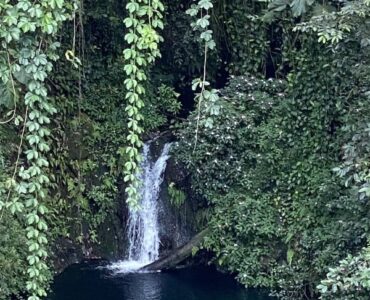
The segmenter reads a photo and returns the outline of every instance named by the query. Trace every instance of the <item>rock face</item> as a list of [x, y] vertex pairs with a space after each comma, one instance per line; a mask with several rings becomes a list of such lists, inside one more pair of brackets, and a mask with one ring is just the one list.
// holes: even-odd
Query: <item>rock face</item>
[[[57, 272], [61, 272], [65, 268], [71, 264], [80, 262], [85, 259], [93, 259], [97, 258], [101, 259], [116, 260], [123, 257], [125, 249], [125, 227], [127, 214], [126, 210], [123, 180], [119, 180], [117, 196], [115, 194], [114, 206], [111, 213], [105, 218], [103, 223], [97, 228], [96, 237], [97, 242], [94, 243], [89, 235], [88, 224], [84, 223], [79, 212], [74, 208], [64, 216], [65, 220], [73, 220], [67, 222], [69, 237], [60, 238], [54, 242], [51, 251], [51, 257], [54, 268]], [[87, 115], [81, 114], [81, 127], [78, 131], [70, 124], [66, 130], [66, 143], [68, 151], [68, 158], [74, 160], [82, 162], [90, 157], [88, 146], [83, 136], [90, 136], [94, 133], [91, 121]], [[101, 184], [101, 179], [104, 173], [107, 172], [106, 166], [100, 165], [98, 169], [82, 179], [87, 189]], [[55, 192], [64, 195], [64, 198], [68, 198], [68, 188], [61, 183]], [[65, 172], [69, 172], [72, 178], [78, 176], [73, 168], [69, 167]], [[95, 204], [88, 203], [91, 207]]]
[[[196, 232], [194, 219], [195, 220], [197, 205], [195, 200], [190, 193], [190, 184], [189, 179], [183, 167], [177, 163], [172, 155], [167, 162], [167, 167], [164, 175], [164, 179], [161, 187], [159, 201], [159, 214], [160, 236], [161, 243], [160, 252], [160, 256], [162, 257], [167, 255], [175, 249], [185, 245], [193, 236]], [[158, 157], [165, 143], [173, 142], [174, 138], [171, 133], [165, 133], [153, 139], [151, 146], [151, 154], [154, 160]], [[172, 183], [179, 187], [185, 194], [186, 198], [183, 204], [179, 206], [173, 205], [169, 191], [169, 185]]]
[[71, 238], [59, 238], [54, 244], [51, 255], [54, 267], [57, 273], [62, 271], [71, 264], [78, 263], [84, 260], [90, 259], [117, 260], [121, 259], [125, 253], [127, 242], [125, 239], [125, 230], [127, 219], [127, 213], [124, 195], [124, 188], [121, 188], [117, 196], [112, 214], [108, 215], [104, 223], [98, 228], [97, 235], [98, 243], [89, 242], [88, 228], [88, 224], [82, 224], [82, 229], [84, 236], [81, 242], [77, 241], [81, 231], [80, 224], [73, 224], [70, 232]]
[[[123, 180], [119, 180], [119, 186], [113, 211], [99, 228], [97, 232], [97, 237], [98, 243], [86, 242], [89, 240], [87, 223], [82, 225], [82, 231], [85, 235], [81, 243], [77, 242], [77, 238], [81, 231], [81, 224], [72, 224], [71, 239], [62, 238], [57, 241], [55, 247], [52, 249], [54, 266], [57, 271], [61, 271], [66, 267], [74, 263], [80, 262], [86, 259], [93, 259], [97, 258], [114, 261], [125, 258], [128, 248], [127, 231], [128, 208], [125, 202], [125, 188]], [[197, 210], [197, 200], [192, 195], [190, 191], [190, 180], [184, 168], [171, 156], [167, 162], [167, 166], [160, 192], [159, 199], [159, 221], [161, 246], [160, 247], [160, 256], [164, 257], [176, 249], [186, 244], [197, 232], [195, 219]], [[174, 141], [173, 134], [166, 132], [159, 135], [148, 137], [151, 142], [150, 153], [153, 160], [158, 158], [165, 144]], [[171, 183], [180, 188], [185, 193], [186, 198], [183, 204], [179, 206], [172, 204], [168, 189]]]

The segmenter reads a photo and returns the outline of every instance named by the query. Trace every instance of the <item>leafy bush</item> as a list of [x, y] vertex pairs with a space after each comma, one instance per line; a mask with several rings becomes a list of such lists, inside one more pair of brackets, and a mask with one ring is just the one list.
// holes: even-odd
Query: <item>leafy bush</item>
[[321, 281], [321, 283], [318, 287], [321, 294], [321, 299], [327, 299], [348, 300], [352, 299], [361, 300], [365, 300], [369, 298], [370, 288], [370, 250], [369, 246], [356, 256], [349, 255], [344, 259], [339, 262], [339, 266], [332, 269], [331, 267], [326, 279]]
[[[316, 286], [332, 263], [341, 259], [345, 253], [358, 251], [364, 245], [369, 229], [369, 202], [358, 202], [351, 191], [346, 189], [332, 169], [340, 163], [341, 144], [343, 136], [339, 129], [333, 130], [334, 123], [339, 125], [348, 112], [337, 102], [344, 101], [344, 94], [333, 91], [329, 92], [322, 86], [334, 86], [339, 74], [335, 69], [317, 70], [328, 57], [314, 58], [310, 54], [302, 50], [299, 54], [304, 58], [299, 72], [290, 74], [288, 83], [278, 80], [265, 80], [247, 76], [231, 78], [228, 87], [221, 91], [222, 114], [214, 119], [214, 128], [201, 128], [198, 147], [194, 150], [194, 114], [189, 117], [188, 122], [178, 131], [179, 143], [177, 149], [177, 158], [186, 164], [191, 174], [194, 191], [206, 198], [213, 211], [209, 224], [211, 233], [205, 242], [205, 247], [215, 252], [218, 264], [237, 274], [237, 278], [247, 286], [275, 288], [275, 294], [284, 299], [301, 299], [317, 295]], [[317, 65], [317, 58], [323, 61]], [[341, 88], [346, 89], [346, 82]]]
[[8, 300], [11, 295], [16, 295], [25, 290], [24, 282], [27, 280], [27, 275], [25, 271], [27, 268], [27, 249], [25, 246], [26, 242], [25, 231], [21, 224], [6, 211], [1, 210], [0, 213], [0, 288], [0, 299]]
[[10, 142], [5, 131], [1, 131], [0, 138], [0, 246], [0, 299], [8, 300], [11, 295], [16, 295], [25, 290], [24, 282], [27, 280], [27, 275], [25, 271], [28, 265], [26, 259], [27, 255], [26, 238], [26, 233], [22, 223], [21, 224], [22, 217], [14, 218], [7, 206], [8, 190], [6, 184], [8, 181], [11, 168], [8, 159], [10, 151], [13, 145]]

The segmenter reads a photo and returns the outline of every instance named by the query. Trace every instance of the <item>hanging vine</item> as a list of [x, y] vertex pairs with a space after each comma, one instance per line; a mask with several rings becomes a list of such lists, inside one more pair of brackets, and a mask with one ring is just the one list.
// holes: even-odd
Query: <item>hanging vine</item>
[[[18, 106], [23, 106], [26, 112], [24, 117], [14, 117], [16, 126], [21, 118], [24, 124], [21, 134], [19, 152], [24, 148], [26, 148], [18, 169], [18, 158], [14, 172], [15, 176], [9, 180], [8, 186], [10, 190], [6, 207], [14, 214], [22, 212], [25, 217], [28, 253], [28, 280], [26, 284], [26, 288], [29, 294], [29, 300], [37, 300], [46, 295], [46, 289], [48, 284], [47, 247], [48, 242], [47, 235], [48, 226], [44, 217], [48, 210], [45, 204], [48, 194], [48, 189], [51, 179], [48, 172], [49, 163], [47, 154], [50, 149], [50, 117], [57, 112], [48, 97], [48, 91], [45, 81], [52, 68], [52, 61], [58, 60], [57, 50], [59, 46], [54, 37], [61, 25], [75, 8], [75, 4], [61, 0], [50, 0], [32, 1], [24, 0], [18, 1], [14, 4], [8, 0], [1, 0], [0, 5], [0, 35], [2, 40], [0, 54], [3, 58], [0, 67], [0, 75], [5, 86], [11, 80], [14, 91], [16, 85], [20, 98], [25, 101]], [[15, 108], [17, 103], [15, 98]]]
[[[203, 73], [201, 77], [193, 80], [192, 85], [193, 91], [201, 90], [196, 94], [195, 99], [198, 106], [197, 124], [196, 128], [195, 137], [194, 150], [196, 149], [198, 141], [199, 131], [201, 125], [209, 128], [213, 127], [213, 122], [212, 115], [219, 115], [221, 106], [218, 103], [219, 97], [217, 89], [210, 88], [210, 83], [207, 79], [207, 69], [208, 55], [210, 50], [214, 50], [216, 46], [213, 36], [213, 32], [210, 28], [210, 11], [213, 7], [212, 1], [208, 0], [201, 0], [196, 4], [194, 4], [185, 12], [192, 17], [198, 17], [191, 25], [192, 29], [200, 33], [200, 40], [204, 45], [204, 54]], [[206, 115], [202, 116], [202, 111], [204, 110], [205, 114]]]
[[129, 132], [127, 139], [129, 144], [126, 148], [125, 153], [128, 157], [124, 171], [125, 176], [124, 180], [128, 185], [126, 189], [127, 196], [127, 202], [129, 206], [137, 209], [139, 207], [138, 200], [139, 195], [138, 190], [140, 183], [137, 175], [139, 171], [139, 165], [141, 160], [140, 149], [143, 145], [140, 136], [143, 132], [143, 128], [140, 124], [143, 118], [141, 111], [144, 105], [142, 98], [145, 93], [145, 89], [143, 84], [147, 79], [145, 71], [160, 55], [158, 44], [162, 41], [162, 37], [157, 32], [158, 29], [163, 29], [163, 22], [162, 22], [164, 7], [161, 1], [157, 0], [132, 0], [127, 3], [126, 8], [129, 15], [123, 22], [128, 30], [125, 39], [128, 45], [124, 52], [125, 64], [124, 69], [126, 73], [127, 77], [124, 83], [127, 91], [125, 98], [128, 103], [126, 106], [126, 110], [128, 117], [128, 124]]

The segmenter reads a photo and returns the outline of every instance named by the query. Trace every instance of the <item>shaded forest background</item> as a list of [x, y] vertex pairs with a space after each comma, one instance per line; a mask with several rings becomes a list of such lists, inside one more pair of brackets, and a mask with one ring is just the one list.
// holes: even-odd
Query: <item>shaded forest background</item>
[[[209, 54], [207, 77], [212, 86], [220, 90], [220, 112], [212, 117], [212, 123], [204, 126], [209, 117], [206, 102], [198, 109], [191, 86], [192, 80], [201, 76], [204, 64], [204, 52], [197, 34], [190, 25], [192, 19], [186, 12], [193, 1], [165, 0], [163, 42], [159, 45], [162, 56], [153, 66], [147, 68], [143, 114], [144, 141], [161, 132], [172, 132], [177, 142], [173, 155], [188, 179], [189, 186], [172, 185], [169, 191], [174, 206], [181, 212], [189, 196], [197, 200], [196, 229], [211, 228], [199, 254], [212, 253], [212, 262], [234, 274], [245, 286], [267, 288], [283, 299], [368, 299], [370, 284], [370, 251], [368, 247], [370, 216], [369, 156], [370, 152], [369, 97], [370, 93], [369, 78], [369, 2], [360, 0], [316, 2], [304, 0], [276, 0], [269, 2], [248, 0], [214, 1], [210, 21], [217, 48]], [[51, 133], [48, 171], [51, 177], [50, 194], [45, 201], [50, 253], [48, 264], [53, 265], [55, 248], [66, 240], [81, 246], [83, 254], [88, 257], [91, 245], [103, 245], [102, 234], [111, 217], [122, 205], [123, 167], [126, 162], [127, 128], [125, 73], [123, 66], [126, 3], [118, 1], [83, 0], [71, 21], [65, 22], [57, 37], [61, 47], [57, 50], [60, 57], [46, 81], [49, 98], [58, 111], [51, 120]], [[22, 76], [18, 74], [16, 92], [9, 83], [0, 85], [0, 111], [5, 120], [8, 112], [16, 109], [17, 115], [13, 122], [0, 124], [0, 299], [24, 294], [27, 277], [27, 240], [25, 216], [8, 197], [9, 185], [17, 157], [26, 109], [23, 99]], [[78, 61], [65, 56], [72, 48]], [[20, 155], [20, 165], [27, 164], [26, 156]], [[53, 269], [46, 276], [50, 280]], [[1, 22], [7, 22], [2, 13]], [[6, 58], [3, 50], [1, 59]]]

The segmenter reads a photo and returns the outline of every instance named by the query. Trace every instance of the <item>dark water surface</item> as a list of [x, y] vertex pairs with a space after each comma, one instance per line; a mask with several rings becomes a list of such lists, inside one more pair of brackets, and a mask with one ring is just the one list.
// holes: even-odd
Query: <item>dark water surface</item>
[[98, 265], [90, 263], [88, 264], [81, 264], [72, 266], [64, 271], [61, 275], [57, 276], [53, 285], [53, 293], [50, 295], [49, 300], [269, 300], [273, 299], [260, 292], [253, 290], [246, 290], [241, 286], [230, 276], [218, 272], [212, 268], [200, 267], [184, 269], [169, 272], [157, 273], [134, 273], [116, 276], [112, 276], [108, 270], [96, 268]]

